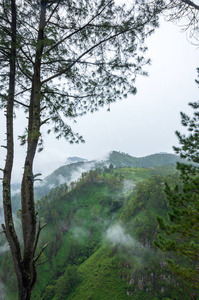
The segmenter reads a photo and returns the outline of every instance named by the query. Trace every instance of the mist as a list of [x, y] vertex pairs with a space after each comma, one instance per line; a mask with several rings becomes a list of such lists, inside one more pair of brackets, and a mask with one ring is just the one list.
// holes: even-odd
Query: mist
[[112, 243], [113, 246], [120, 245], [124, 246], [129, 247], [135, 246], [137, 243], [129, 234], [125, 233], [125, 231], [123, 227], [119, 224], [116, 224], [107, 229], [106, 234], [106, 240]]

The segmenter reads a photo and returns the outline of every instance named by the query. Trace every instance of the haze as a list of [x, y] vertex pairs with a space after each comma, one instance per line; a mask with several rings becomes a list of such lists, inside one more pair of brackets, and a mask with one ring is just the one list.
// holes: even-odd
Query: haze
[[[180, 28], [173, 24], [162, 21], [159, 29], [146, 41], [149, 48], [147, 55], [152, 61], [152, 65], [146, 67], [149, 73], [148, 77], [138, 77], [136, 84], [138, 91], [137, 96], [132, 96], [111, 105], [111, 112], [107, 112], [107, 107], [93, 114], [88, 114], [83, 117], [77, 119], [77, 123], [72, 124], [74, 131], [78, 132], [83, 135], [86, 142], [85, 144], [71, 145], [64, 140], [56, 140], [53, 135], [48, 136], [44, 132], [44, 150], [36, 156], [35, 165], [35, 173], [40, 172], [44, 177], [66, 162], [68, 156], [77, 156], [89, 159], [102, 159], [109, 152], [113, 150], [125, 152], [137, 157], [145, 156], [153, 153], [164, 152], [173, 153], [172, 146], [178, 143], [175, 132], [177, 130], [183, 131], [180, 121], [180, 111], [189, 113], [192, 109], [187, 106], [189, 102], [198, 101], [198, 88], [195, 82], [197, 75], [196, 69], [198, 66], [198, 51], [197, 47], [188, 42], [186, 33], [181, 33]], [[20, 147], [16, 136], [23, 134], [26, 121], [20, 111], [15, 122], [15, 134], [16, 138], [15, 147], [15, 165], [13, 175], [13, 182], [18, 182], [21, 178], [23, 163], [23, 158], [25, 151], [25, 147]], [[0, 127], [1, 125], [0, 138], [0, 144], [3, 145], [5, 136], [5, 121], [3, 113], [1, 111]], [[0, 149], [0, 167], [3, 168], [4, 164], [5, 149]]]

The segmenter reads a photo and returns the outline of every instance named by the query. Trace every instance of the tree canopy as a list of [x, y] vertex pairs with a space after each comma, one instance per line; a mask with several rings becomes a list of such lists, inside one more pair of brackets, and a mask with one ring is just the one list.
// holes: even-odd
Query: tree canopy
[[182, 146], [174, 147], [176, 153], [180, 154], [181, 158], [185, 158], [189, 160], [191, 164], [177, 163], [177, 168], [180, 172], [181, 179], [182, 183], [172, 188], [167, 184], [166, 185], [165, 192], [169, 203], [170, 209], [168, 216], [169, 222], [167, 222], [160, 217], [157, 218], [160, 228], [164, 232], [159, 236], [159, 240], [154, 242], [157, 246], [164, 251], [174, 252], [177, 256], [174, 260], [168, 259], [168, 264], [174, 272], [188, 284], [187, 291], [191, 298], [192, 299], [197, 299], [199, 290], [199, 168], [198, 164], [199, 160], [198, 154], [199, 132], [199, 115], [198, 110], [199, 106], [199, 102], [189, 103], [194, 110], [194, 114], [192, 118], [181, 112], [182, 123], [187, 129], [189, 133], [188, 136], [181, 134], [177, 131], [176, 133]]
[[[3, 170], [3, 199], [5, 223], [2, 227], [8, 241], [11, 251], [18, 281], [19, 299], [29, 299], [36, 280], [36, 268], [38, 260], [44, 250], [46, 245], [38, 252], [37, 247], [42, 225], [37, 221], [34, 203], [34, 182], [39, 174], [33, 174], [33, 164], [36, 151], [42, 149], [42, 138], [41, 127], [49, 122], [48, 134], [52, 129], [58, 138], [64, 137], [71, 143], [83, 141], [83, 137], [77, 133], [68, 125], [67, 120], [72, 119], [89, 111], [93, 112], [102, 106], [107, 105], [125, 96], [129, 93], [136, 94], [135, 79], [138, 74], [145, 75], [144, 66], [150, 62], [145, 56], [146, 47], [144, 43], [145, 38], [152, 33], [158, 25], [158, 13], [164, 1], [133, 1], [132, 5], [118, 4], [111, 0], [83, 0], [79, 1], [49, 0], [5, 0], [0, 3], [0, 35], [1, 39], [0, 50], [0, 107], [5, 110], [6, 120], [6, 162]], [[24, 168], [21, 186], [21, 214], [23, 238], [23, 244], [21, 245], [15, 230], [12, 213], [11, 196], [11, 184], [14, 150], [13, 119], [19, 107], [23, 108], [27, 116], [27, 122], [24, 126], [24, 134], [19, 136], [21, 140], [21, 144], [25, 144], [27, 151], [24, 160]]]
[[[147, 75], [143, 67], [151, 61], [145, 57], [146, 47], [144, 42], [146, 37], [151, 34], [158, 25], [159, 14], [165, 7], [164, 1], [136, 0], [127, 5], [113, 0], [83, 0], [79, 1], [71, 0], [66, 1], [62, 0], [3, 0], [0, 4], [0, 108], [4, 110], [6, 118], [6, 161], [3, 170], [3, 199], [5, 223], [2, 227], [8, 241], [11, 251], [18, 281], [19, 299], [29, 299], [36, 280], [36, 268], [38, 260], [44, 250], [45, 246], [38, 252], [37, 247], [42, 225], [37, 221], [34, 203], [34, 182], [39, 174], [33, 174], [33, 166], [36, 150], [42, 150], [42, 126], [48, 124], [47, 133], [53, 131], [57, 138], [64, 137], [71, 143], [77, 143], [83, 141], [83, 137], [73, 131], [68, 122], [69, 119], [73, 119], [90, 111], [92, 112], [105, 105], [109, 107], [111, 103], [128, 95], [136, 93], [135, 78], [139, 75]], [[23, 244], [21, 245], [15, 230], [12, 213], [11, 196], [11, 185], [14, 151], [13, 119], [19, 107], [24, 109], [27, 119], [27, 124], [24, 124], [24, 134], [20, 135], [21, 144], [26, 145], [26, 150], [21, 188], [21, 214], [23, 238]], [[192, 1], [181, 1], [190, 7], [194, 6]]]
[[[38, 71], [41, 98], [40, 117], [40, 124], [50, 121], [54, 131], [58, 137], [65, 136], [71, 143], [83, 139], [78, 134], [74, 134], [64, 118], [74, 118], [87, 112], [96, 110], [100, 106], [107, 105], [121, 98], [129, 93], [136, 93], [135, 79], [138, 74], [146, 74], [142, 67], [150, 61], [142, 55], [147, 50], [143, 40], [158, 26], [158, 17], [157, 13], [160, 1], [154, 5], [147, 1], [136, 1], [129, 9], [124, 5], [117, 5], [113, 1], [58, 1], [24, 1], [22, 5], [20, 0], [16, 2], [17, 15], [16, 48], [16, 74], [15, 97], [15, 106], [22, 106], [29, 111], [30, 99], [32, 88], [32, 81], [37, 63], [36, 54], [40, 64]], [[1, 72], [1, 95], [2, 105], [6, 105], [6, 87], [8, 83], [8, 70], [5, 61], [9, 60], [10, 34], [6, 34], [10, 29], [10, 11], [9, 0], [2, 4], [2, 23], [1, 27], [2, 35], [1, 59], [3, 68]], [[27, 130], [21, 138], [23, 143], [27, 138]]]

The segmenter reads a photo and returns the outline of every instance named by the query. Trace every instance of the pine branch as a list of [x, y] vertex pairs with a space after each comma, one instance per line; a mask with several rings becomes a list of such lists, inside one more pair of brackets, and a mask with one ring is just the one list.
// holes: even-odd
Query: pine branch
[[101, 15], [104, 10], [105, 10], [107, 6], [111, 4], [114, 1], [112, 0], [110, 1], [103, 7], [104, 8], [93, 17], [83, 26], [79, 28], [70, 34], [65, 37], [54, 45], [43, 54], [46, 55], [48, 54], [59, 45], [69, 38], [73, 36], [75, 34], [83, 30], [92, 22], [100, 15]]
[[42, 85], [47, 82], [52, 80], [62, 75], [63, 74], [68, 72], [74, 65], [80, 61], [82, 57], [83, 57], [90, 52], [101, 45], [110, 40], [116, 38], [116, 37], [125, 33], [134, 30], [131, 28], [127, 28], [129, 29], [126, 29], [109, 37], [102, 40], [88, 49], [83, 53], [75, 60], [66, 68], [62, 70], [48, 78], [42, 81], [41, 84]]

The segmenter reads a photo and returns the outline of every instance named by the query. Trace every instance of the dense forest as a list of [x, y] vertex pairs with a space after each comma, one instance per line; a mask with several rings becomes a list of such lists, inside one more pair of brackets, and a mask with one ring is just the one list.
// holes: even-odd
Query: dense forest
[[[57, 300], [63, 299], [189, 299], [189, 294], [185, 291], [190, 288], [176, 276], [172, 272], [167, 266], [166, 258], [172, 258], [171, 254], [165, 254], [154, 245], [160, 230], [156, 219], [157, 215], [166, 217], [169, 208], [164, 191], [166, 182], [173, 186], [180, 181], [179, 174], [176, 170], [173, 160], [175, 156], [164, 154], [154, 155], [154, 160], [161, 157], [164, 163], [167, 155], [167, 165], [149, 167], [117, 167], [112, 164], [104, 166], [98, 164], [95, 168], [83, 173], [78, 180], [69, 184], [65, 183], [55, 187], [47, 194], [36, 202], [36, 209], [41, 227], [45, 226], [41, 233], [38, 252], [42, 251], [40, 258], [36, 263], [38, 267], [38, 277], [36, 286], [31, 299]], [[9, 252], [5, 246], [6, 240], [1, 235], [1, 244], [2, 254], [0, 259], [1, 293], [5, 299], [17, 299], [17, 285]], [[109, 158], [120, 158], [119, 163], [128, 164], [125, 160], [131, 156], [113, 151]], [[20, 223], [20, 210], [17, 210], [15, 223]], [[151, 157], [145, 159], [149, 165]]]

